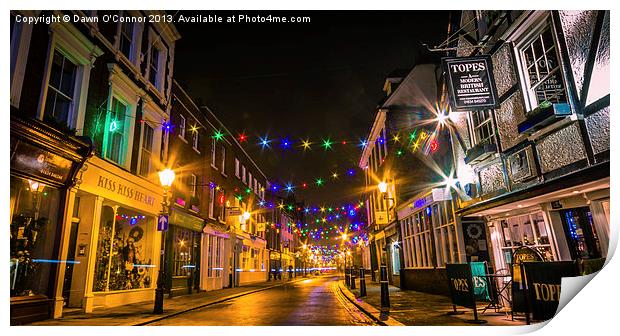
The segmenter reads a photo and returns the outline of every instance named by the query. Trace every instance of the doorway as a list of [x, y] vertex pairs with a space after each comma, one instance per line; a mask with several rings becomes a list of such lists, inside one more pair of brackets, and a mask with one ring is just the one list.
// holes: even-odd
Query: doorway
[[572, 259], [592, 259], [601, 257], [601, 251], [599, 238], [597, 234], [589, 207], [581, 207], [565, 210], [561, 210], [560, 214], [562, 221]]

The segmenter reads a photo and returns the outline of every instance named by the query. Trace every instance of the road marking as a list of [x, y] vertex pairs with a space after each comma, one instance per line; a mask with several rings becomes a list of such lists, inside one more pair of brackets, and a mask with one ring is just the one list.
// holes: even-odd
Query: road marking
[[359, 325], [376, 325], [376, 323], [362, 312], [353, 304], [349, 302], [339, 290], [337, 281], [330, 283], [329, 287], [337, 299], [347, 311], [353, 319], [352, 322]]

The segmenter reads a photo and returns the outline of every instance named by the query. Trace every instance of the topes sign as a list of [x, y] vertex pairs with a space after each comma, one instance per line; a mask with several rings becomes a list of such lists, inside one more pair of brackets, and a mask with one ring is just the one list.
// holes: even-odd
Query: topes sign
[[463, 111], [490, 109], [497, 107], [497, 94], [492, 69], [492, 63], [490, 55], [479, 55], [481, 56], [468, 57], [442, 58], [443, 69], [447, 79], [447, 84], [451, 99], [450, 100], [451, 105], [454, 110]]
[[560, 261], [558, 262], [533, 262], [523, 263], [522, 265], [526, 278], [527, 297], [531, 313], [534, 320], [547, 320], [553, 318], [557, 310], [559, 304], [561, 291], [561, 281], [562, 277], [573, 277], [578, 275], [577, 268], [574, 261]]
[[454, 305], [475, 309], [475, 301], [473, 289], [471, 269], [469, 264], [465, 263], [460, 264], [446, 264], [446, 269], [452, 301]]

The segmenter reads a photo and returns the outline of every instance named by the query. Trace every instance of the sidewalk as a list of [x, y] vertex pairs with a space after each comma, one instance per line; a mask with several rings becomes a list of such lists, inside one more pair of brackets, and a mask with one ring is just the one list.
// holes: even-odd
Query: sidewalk
[[378, 316], [381, 304], [380, 287], [379, 283], [370, 282], [370, 277], [366, 277], [367, 296], [359, 299], [359, 279], [356, 279], [356, 289], [352, 290], [344, 286], [344, 280], [339, 281], [340, 287], [350, 299], [355, 300], [359, 308], [372, 315], [377, 319], [382, 320], [388, 325], [397, 325], [401, 323], [407, 326], [465, 326], [469, 325], [510, 326], [520, 326], [525, 325], [525, 318], [519, 317], [512, 321], [510, 313], [496, 312], [492, 309], [488, 309], [483, 315], [482, 312], [487, 303], [478, 305], [478, 319], [487, 320], [487, 324], [475, 324], [466, 322], [473, 319], [473, 310], [457, 306], [457, 310], [465, 313], [458, 315], [447, 315], [454, 310], [449, 297], [401, 289], [394, 286], [389, 286], [389, 295], [390, 305], [389, 320]]
[[291, 281], [285, 280], [276, 280], [233, 288], [227, 288], [187, 295], [176, 296], [170, 299], [165, 296], [164, 303], [164, 314], [152, 314], [154, 302], [148, 301], [109, 308], [95, 309], [91, 314], [77, 313], [70, 313], [58, 319], [51, 319], [32, 323], [27, 325], [34, 326], [136, 326], [143, 325], [186, 312], [195, 309], [218, 303], [241, 296], [283, 285], [289, 283], [300, 281], [306, 279], [300, 276]]

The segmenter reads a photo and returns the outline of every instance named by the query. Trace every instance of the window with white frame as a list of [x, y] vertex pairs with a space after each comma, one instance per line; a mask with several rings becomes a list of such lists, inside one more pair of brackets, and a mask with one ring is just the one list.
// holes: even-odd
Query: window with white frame
[[256, 178], [254, 181], [254, 186], [253, 190], [255, 194], [257, 194], [259, 190], [258, 189], [258, 181]]
[[57, 50], [54, 50], [51, 66], [50, 75], [47, 90], [47, 95], [45, 105], [44, 116], [49, 117], [62, 124], [73, 125], [74, 98], [77, 73], [77, 65], [72, 62], [62, 53]]
[[214, 168], [218, 169], [216, 167], [216, 140], [214, 137], [211, 141], [211, 164]]
[[473, 138], [474, 145], [481, 144], [494, 144], [495, 142], [494, 133], [495, 135], [494, 128], [492, 118], [492, 110], [481, 110], [477, 111], [471, 111], [471, 126]]
[[215, 255], [214, 251], [217, 250], [217, 237], [213, 235], [207, 235], [207, 252], [208, 250], [207, 259], [207, 277], [213, 277], [214, 273], [213, 271], [216, 267], [215, 266]]
[[242, 167], [242, 182], [246, 184], [247, 184], [246, 175], [246, 168], [243, 164]]
[[178, 128], [179, 130], [179, 137], [185, 140], [186, 130], [186, 119], [183, 115], [179, 114]]
[[[208, 212], [209, 218], [214, 219], [214, 215], [215, 197], [215, 188], [211, 187], [210, 187], [209, 198], [209, 208]], [[210, 184], [211, 186], [213, 182], [211, 182]]]
[[128, 129], [128, 105], [115, 96], [112, 96], [111, 108], [108, 114], [106, 132], [107, 136], [106, 149], [106, 158], [122, 166], [125, 164], [125, 158], [127, 149]]
[[406, 245], [411, 253], [405, 253], [405, 261], [406, 267], [417, 268], [426, 268], [434, 266], [431, 239], [432, 220], [431, 213], [432, 211], [430, 206], [406, 218], [404, 222], [407, 226], [404, 231], [404, 240]]
[[248, 173], [248, 184], [250, 189], [252, 188], [253, 182], [253, 177], [251, 173], [249, 171]]
[[190, 133], [192, 133], [192, 148], [197, 151], [199, 152], [199, 134], [198, 130], [194, 130]]
[[161, 92], [163, 85], [164, 70], [165, 60], [165, 51], [160, 48], [157, 43], [156, 43], [151, 46], [149, 62], [149, 81]]
[[225, 174], [225, 170], [226, 154], [226, 148], [223, 146], [221, 146], [221, 159], [220, 163], [221, 173], [224, 174]]
[[236, 157], [235, 159], [235, 176], [238, 178], [240, 178], [240, 162]]
[[142, 125], [142, 142], [140, 154], [140, 167], [139, 172], [141, 176], [148, 177], [152, 170], [153, 139], [154, 137], [154, 130], [148, 123], [144, 122]]
[[436, 266], [439, 267], [445, 267], [445, 263], [455, 263], [459, 262], [458, 258], [459, 252], [454, 216], [451, 201], [432, 204], [432, 218], [434, 229], [435, 252], [437, 261]]
[[131, 54], [133, 36], [134, 24], [130, 22], [120, 22], [119, 45], [119, 50], [130, 60], [132, 60], [132, 52]]
[[559, 59], [559, 54], [555, 39], [554, 32], [550, 20], [546, 19], [535, 31], [536, 32], [516, 45], [521, 64], [522, 70], [522, 76], [526, 90], [526, 99], [530, 110], [534, 109], [543, 103], [565, 103], [567, 100], [565, 87]]

